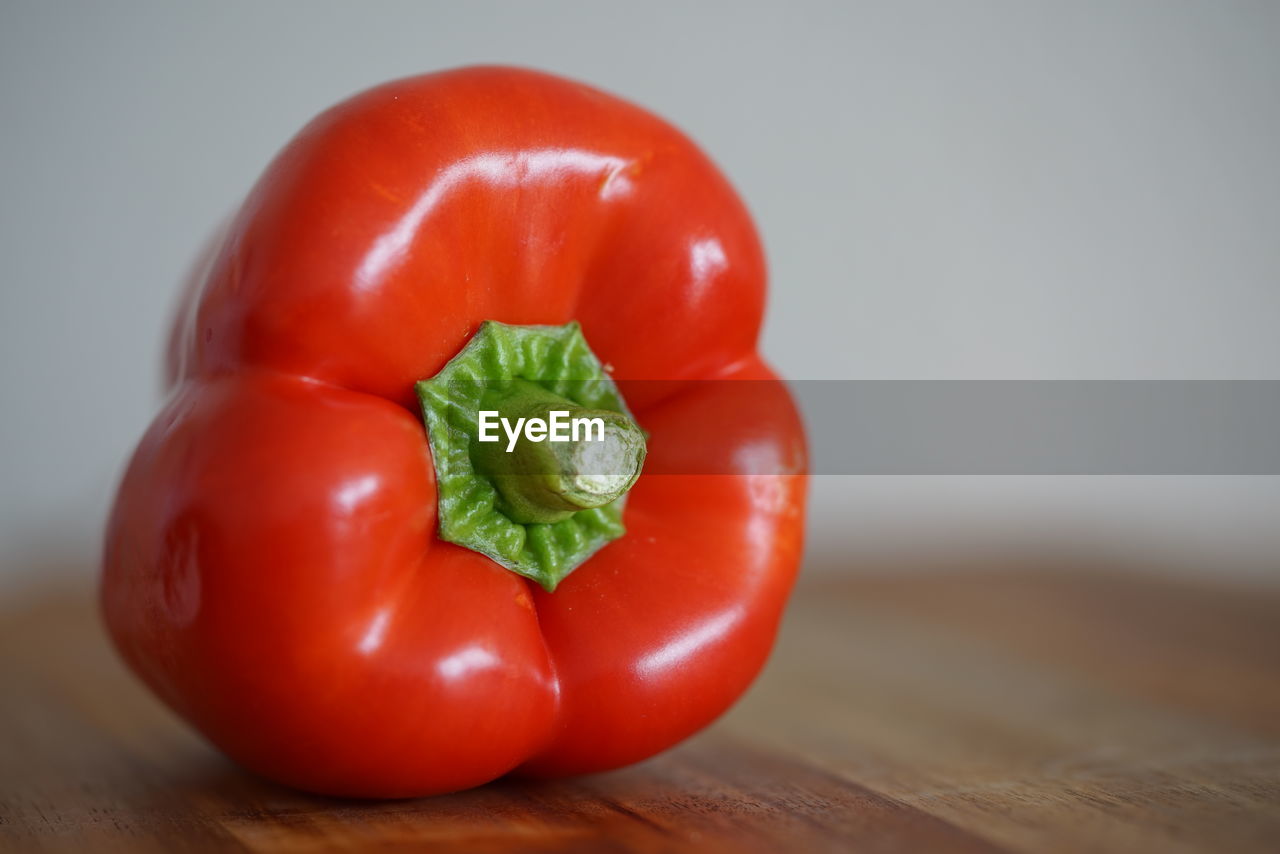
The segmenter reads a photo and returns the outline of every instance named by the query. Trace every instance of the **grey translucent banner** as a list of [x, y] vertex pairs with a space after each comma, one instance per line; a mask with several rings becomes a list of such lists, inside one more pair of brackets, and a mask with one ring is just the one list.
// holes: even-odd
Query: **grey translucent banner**
[[[646, 474], [711, 474], [796, 473], [805, 465], [797, 418], [802, 419], [808, 446], [808, 470], [814, 474], [910, 475], [926, 474], [1091, 475], [1280, 475], [1280, 381], [798, 381], [750, 380], [681, 382], [623, 380], [616, 385], [650, 435]], [[560, 380], [557, 393], [580, 397], [574, 384]]]

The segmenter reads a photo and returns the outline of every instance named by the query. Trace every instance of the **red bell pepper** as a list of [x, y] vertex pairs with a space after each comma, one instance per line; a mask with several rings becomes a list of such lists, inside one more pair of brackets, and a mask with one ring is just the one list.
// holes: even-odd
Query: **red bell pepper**
[[[755, 352], [766, 284], [762, 252], [748, 214], [722, 175], [693, 144], [662, 120], [599, 91], [541, 73], [501, 68], [474, 68], [392, 82], [352, 98], [315, 118], [275, 159], [248, 198], [177, 324], [171, 396], [131, 459], [108, 524], [101, 596], [106, 622], [122, 657], [160, 697], [235, 760], [271, 779], [325, 794], [382, 797], [425, 795], [478, 785], [509, 772], [547, 777], [616, 768], [660, 752], [714, 720], [747, 688], [769, 652], [801, 549], [806, 476], [803, 430], [785, 390], [771, 372]], [[604, 412], [623, 472], [607, 489], [564, 471], [538, 472], [541, 492], [522, 494], [466, 446], [469, 410], [445, 380], [460, 374], [492, 384], [494, 410]]]

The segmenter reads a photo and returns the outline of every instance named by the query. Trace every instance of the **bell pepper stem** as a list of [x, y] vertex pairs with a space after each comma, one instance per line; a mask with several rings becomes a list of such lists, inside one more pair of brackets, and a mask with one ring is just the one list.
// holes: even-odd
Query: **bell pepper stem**
[[[593, 354], [577, 322], [558, 326], [517, 326], [486, 320], [457, 355], [434, 376], [416, 384], [436, 475], [438, 537], [482, 554], [550, 591], [597, 551], [625, 534], [623, 514], [627, 491], [637, 480], [646, 452], [645, 439], [603, 363]], [[577, 436], [562, 424], [586, 418]], [[560, 435], [551, 439], [553, 412], [560, 416]], [[530, 427], [531, 417], [544, 421]], [[495, 414], [508, 422], [493, 423]]]
[[486, 393], [481, 406], [501, 428], [490, 431], [489, 441], [473, 441], [471, 457], [477, 471], [490, 477], [501, 498], [500, 510], [519, 523], [555, 523], [581, 510], [606, 506], [627, 492], [638, 478], [645, 453], [645, 434], [631, 418], [620, 412], [582, 407], [531, 382], [516, 379], [507, 389]]

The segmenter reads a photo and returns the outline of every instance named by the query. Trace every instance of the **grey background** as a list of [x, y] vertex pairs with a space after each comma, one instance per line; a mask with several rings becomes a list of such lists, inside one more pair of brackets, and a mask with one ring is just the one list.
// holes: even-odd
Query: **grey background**
[[[805, 379], [1276, 379], [1280, 370], [1280, 4], [1239, 2], [939, 3], [252, 3], [184, 4], [7, 2], [0, 11], [0, 402], [0, 588], [40, 577], [90, 574], [113, 481], [159, 402], [158, 358], [175, 287], [204, 240], [239, 201], [272, 154], [313, 114], [346, 95], [395, 76], [479, 62], [523, 64], [577, 77], [646, 105], [682, 126], [723, 166], [757, 216], [771, 260], [773, 288], [764, 349], [787, 376]], [[853, 565], [866, 552], [1022, 541], [1139, 550], [1189, 570], [1268, 572], [1280, 550], [1280, 489], [1275, 478], [898, 477], [815, 478], [811, 549], [815, 571]]]

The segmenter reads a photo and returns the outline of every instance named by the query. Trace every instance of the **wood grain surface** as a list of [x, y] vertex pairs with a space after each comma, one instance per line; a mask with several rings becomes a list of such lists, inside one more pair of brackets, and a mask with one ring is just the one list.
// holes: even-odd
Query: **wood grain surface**
[[309, 797], [257, 779], [222, 758], [139, 688], [107, 648], [88, 593], [72, 591], [18, 596], [0, 609], [0, 841], [4, 850], [172, 852], [377, 850], [506, 851], [658, 851], [708, 850], [950, 852], [1280, 852], [1280, 593], [1030, 558], [892, 567], [853, 575], [812, 573], [802, 584], [769, 670], [743, 702], [710, 730], [671, 752], [630, 769], [551, 785], [507, 780], [470, 792], [424, 800], [375, 803]]

